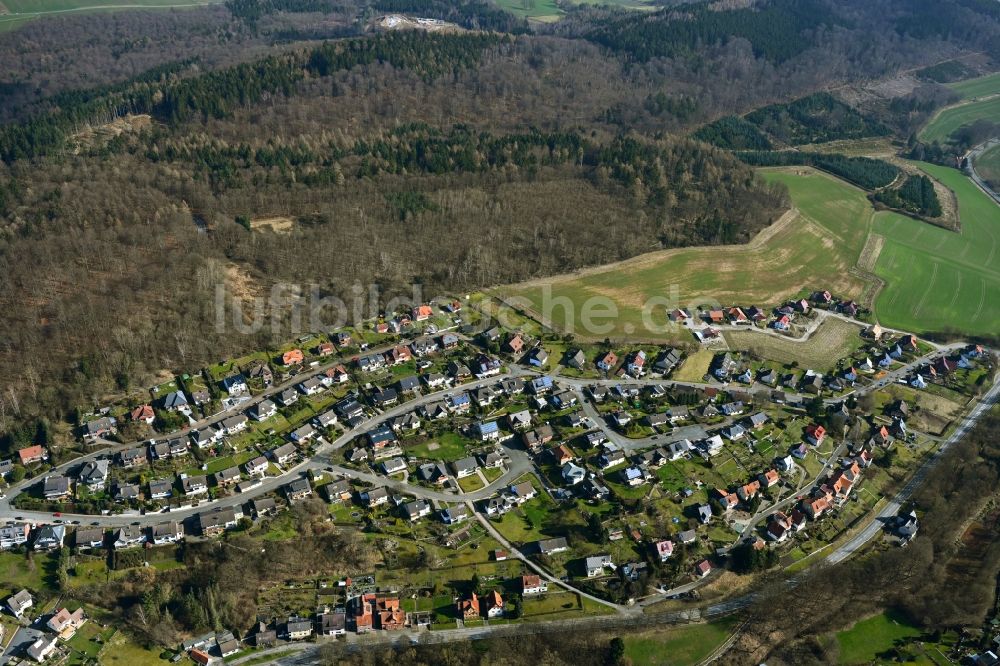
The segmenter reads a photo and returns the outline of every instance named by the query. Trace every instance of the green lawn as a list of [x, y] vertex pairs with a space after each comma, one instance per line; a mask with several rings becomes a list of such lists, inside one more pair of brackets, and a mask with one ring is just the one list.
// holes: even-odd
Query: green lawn
[[729, 638], [736, 621], [732, 619], [724, 619], [716, 622], [692, 625], [687, 627], [658, 630], [625, 636], [626, 654], [633, 664], [660, 665], [684, 665], [698, 663]]
[[[506, 295], [525, 299], [532, 309], [548, 316], [556, 326], [566, 329], [567, 320], [573, 320], [577, 333], [602, 337], [638, 333], [644, 337], [661, 336], [665, 339], [690, 339], [688, 334], [665, 327], [668, 304], [659, 304], [645, 314], [655, 327], [653, 331], [643, 322], [643, 306], [653, 298], [665, 299], [676, 285], [679, 305], [689, 307], [711, 300], [726, 303], [773, 305], [809, 289], [831, 284], [840, 296], [858, 297], [865, 283], [847, 273], [856, 264], [871, 227], [872, 209], [862, 191], [826, 174], [798, 168], [760, 170], [765, 179], [786, 185], [801, 216], [774, 232], [766, 242], [737, 246], [680, 249], [650, 254], [581, 276], [568, 276], [551, 281], [550, 307], [544, 306], [546, 284], [517, 285], [501, 290]], [[617, 316], [598, 320], [596, 324], [610, 323], [610, 329], [586, 331], [580, 324], [580, 313], [585, 301], [596, 296], [617, 308]], [[572, 304], [572, 312], [554, 301], [563, 296]]]
[[960, 233], [951, 232], [895, 213], [885, 212], [876, 214], [875, 231], [885, 237], [886, 241], [874, 271], [887, 282], [874, 307], [879, 321], [890, 326], [921, 332], [952, 328], [971, 333], [994, 334], [1000, 327], [1000, 310], [994, 306], [1000, 301], [1000, 209], [961, 173], [950, 168], [920, 164], [922, 168], [954, 191], [958, 197], [962, 229]]
[[33, 553], [30, 562], [25, 554], [5, 553], [0, 553], [0, 589], [7, 588], [13, 593], [22, 588], [26, 588], [37, 591], [44, 587], [43, 578], [46, 574], [46, 566], [51, 560], [50, 556]]
[[905, 619], [888, 611], [859, 622], [849, 629], [836, 634], [836, 638], [840, 647], [840, 663], [847, 665], [869, 663], [875, 659], [876, 655], [891, 648], [896, 640], [918, 636], [921, 632], [915, 627], [907, 623]]
[[972, 98], [1000, 92], [1000, 72], [990, 74], [977, 78], [946, 84], [951, 88], [961, 95], [964, 99], [968, 99]]
[[[945, 142], [952, 133], [961, 127], [982, 119], [995, 120], [1000, 117], [1000, 97], [993, 97], [973, 102], [963, 103], [947, 108], [934, 117], [919, 133], [919, 138], [926, 142]], [[996, 92], [1000, 92], [999, 88]]]

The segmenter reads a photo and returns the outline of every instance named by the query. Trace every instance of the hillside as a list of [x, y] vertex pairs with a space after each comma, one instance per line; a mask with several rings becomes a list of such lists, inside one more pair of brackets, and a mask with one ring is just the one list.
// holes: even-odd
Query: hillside
[[[0, 83], [7, 96], [0, 112], [0, 259], [4, 280], [0, 383], [2, 432], [44, 413], [56, 421], [101, 401], [104, 393], [141, 385], [162, 369], [180, 370], [289, 336], [280, 327], [243, 337], [216, 325], [216, 285], [229, 297], [263, 296], [276, 283], [316, 284], [320, 295], [344, 296], [354, 284], [377, 284], [385, 298], [420, 283], [428, 290], [454, 291], [534, 279], [670, 248], [746, 244], [788, 207], [784, 187], [768, 183], [727, 152], [684, 137], [709, 121], [738, 113], [766, 139], [754, 148], [889, 133], [882, 115], [856, 110], [826, 88], [884, 77], [989, 45], [1000, 29], [978, 6], [951, 0], [942, 16], [958, 38], [923, 29], [932, 8], [886, 0], [883, 14], [862, 3], [764, 1], [730, 9], [698, 4], [648, 13], [582, 7], [551, 27], [532, 26], [483, 2], [442, 3], [435, 0], [381, 0], [362, 3], [248, 1], [181, 12], [126, 13], [45, 19], [0, 36], [0, 57], [11, 63]], [[440, 19], [460, 27], [451, 33], [370, 32], [371, 18], [387, 11]]]

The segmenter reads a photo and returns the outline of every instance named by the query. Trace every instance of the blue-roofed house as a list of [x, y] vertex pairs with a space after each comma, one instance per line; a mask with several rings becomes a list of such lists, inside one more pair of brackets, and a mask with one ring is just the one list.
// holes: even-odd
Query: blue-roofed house
[[498, 440], [501, 434], [497, 421], [489, 421], [487, 422], [480, 422], [475, 425], [475, 430], [482, 441]]

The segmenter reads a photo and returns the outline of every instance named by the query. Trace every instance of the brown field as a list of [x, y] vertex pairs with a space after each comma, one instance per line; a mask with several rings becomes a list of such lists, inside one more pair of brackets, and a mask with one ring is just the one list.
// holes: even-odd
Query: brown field
[[860, 335], [861, 327], [836, 318], [830, 317], [823, 321], [808, 340], [802, 341], [785, 340], [774, 336], [748, 331], [727, 331], [723, 334], [731, 350], [752, 351], [762, 357], [782, 363], [797, 362], [800, 366], [822, 371], [828, 369], [840, 359], [850, 354], [864, 344]]
[[686, 358], [680, 368], [675, 371], [671, 377], [678, 381], [685, 381], [700, 382], [708, 371], [710, 365], [715, 353], [713, 350], [705, 349], [701, 349]]
[[259, 231], [262, 229], [267, 228], [276, 233], [289, 233], [294, 226], [295, 222], [292, 218], [280, 216], [275, 217], [259, 218], [251, 220], [250, 225], [252, 230]]

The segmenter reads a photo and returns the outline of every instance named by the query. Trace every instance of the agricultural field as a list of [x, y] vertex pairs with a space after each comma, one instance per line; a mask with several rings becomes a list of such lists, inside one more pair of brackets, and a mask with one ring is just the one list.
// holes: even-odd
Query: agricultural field
[[[612, 326], [610, 330], [595, 332], [596, 337], [630, 335], [661, 340], [689, 340], [689, 335], [665, 325], [668, 307], [734, 303], [775, 305], [806, 290], [826, 284], [835, 276], [838, 295], [858, 298], [866, 285], [862, 279], [847, 273], [857, 262], [871, 227], [872, 210], [862, 191], [819, 171], [801, 167], [790, 169], [761, 169], [764, 178], [787, 185], [798, 214], [792, 213], [765, 230], [747, 245], [673, 249], [647, 254], [619, 263], [548, 280], [516, 285], [500, 290], [501, 295], [523, 299], [538, 314], [544, 315], [546, 289], [550, 289], [549, 319], [556, 328], [567, 329], [567, 319], [578, 336], [586, 336], [578, 321], [582, 307], [592, 297], [601, 297], [601, 303], [617, 307], [617, 316], [599, 320]], [[653, 326], [643, 324], [643, 306], [654, 298], [661, 300], [647, 315]], [[554, 302], [561, 298], [574, 306], [568, 309]], [[677, 301], [669, 303], [672, 293], [677, 295]]]
[[875, 215], [875, 231], [886, 238], [874, 271], [887, 282], [875, 304], [875, 312], [880, 321], [888, 325], [918, 332], [954, 329], [977, 334], [994, 334], [1000, 327], [1000, 311], [991, 305], [1000, 302], [1000, 220], [996, 205], [959, 172], [945, 167], [920, 165], [932, 176], [954, 191], [959, 199], [962, 229], [958, 234], [889, 211]]
[[753, 351], [760, 357], [787, 364], [797, 363], [801, 366], [823, 371], [827, 370], [840, 359], [849, 356], [864, 343], [860, 335], [861, 330], [858, 326], [842, 320], [830, 317], [825, 320], [807, 340], [802, 341], [782, 339], [774, 336], [748, 331], [724, 331], [724, 336], [731, 350]]
[[28, 21], [47, 16], [68, 13], [111, 11], [129, 9], [180, 8], [204, 6], [220, 0], [4, 0], [3, 4], [10, 13], [0, 14], [0, 32], [15, 29]]
[[656, 630], [625, 635], [625, 656], [633, 663], [665, 666], [676, 664], [691, 664], [698, 663], [728, 639], [736, 624], [733, 619], [726, 619], [716, 622], [698, 624], [685, 627]]
[[497, 5], [514, 15], [535, 21], [548, 23], [558, 21], [564, 13], [558, 6], [554, 0], [498, 0]]
[[963, 99], [970, 99], [1000, 92], [1000, 72], [995, 72], [984, 76], [948, 84], [947, 85], [956, 92], [961, 95]]
[[976, 170], [981, 177], [995, 188], [1000, 190], [1000, 144], [982, 153], [979, 157], [975, 159], [975, 166]]
[[[920, 132], [918, 137], [925, 142], [945, 142], [954, 131], [964, 126], [969, 125], [980, 119], [994, 120], [1000, 117], [1000, 96], [988, 96], [976, 101], [967, 101], [940, 111]], [[998, 78], [995, 92], [1000, 93], [1000, 78]]]

